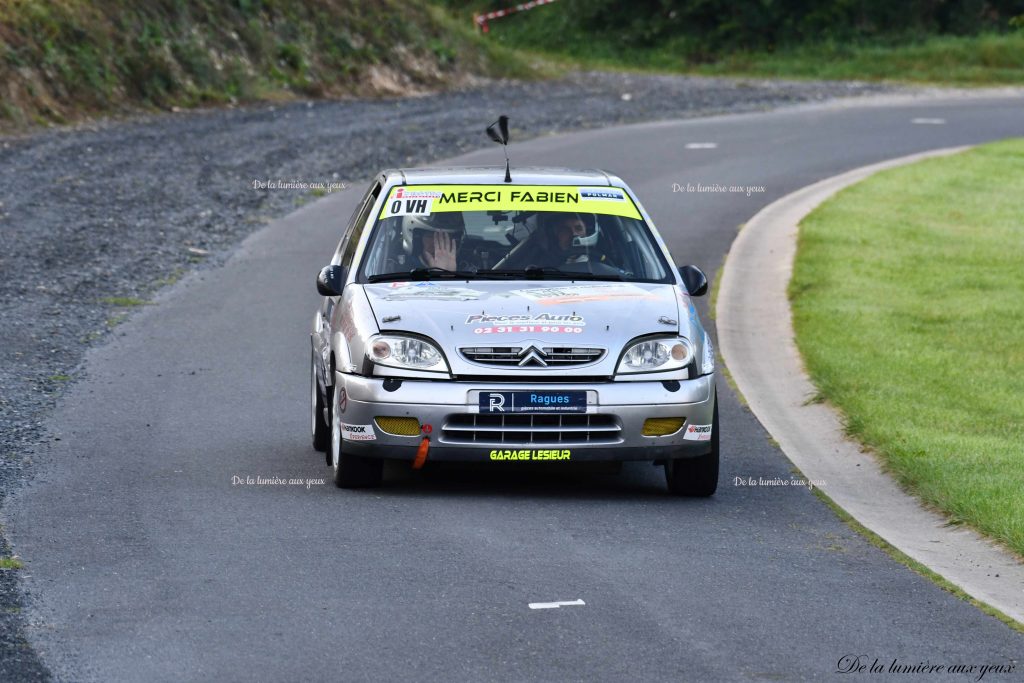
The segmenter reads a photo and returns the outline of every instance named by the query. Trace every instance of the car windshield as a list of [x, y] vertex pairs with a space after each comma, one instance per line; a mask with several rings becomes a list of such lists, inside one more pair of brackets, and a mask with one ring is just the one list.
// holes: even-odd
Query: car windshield
[[392, 189], [385, 201], [366, 248], [359, 275], [361, 283], [425, 279], [551, 279], [670, 282], [666, 260], [630, 196], [617, 187], [481, 185], [445, 186], [400, 186]]

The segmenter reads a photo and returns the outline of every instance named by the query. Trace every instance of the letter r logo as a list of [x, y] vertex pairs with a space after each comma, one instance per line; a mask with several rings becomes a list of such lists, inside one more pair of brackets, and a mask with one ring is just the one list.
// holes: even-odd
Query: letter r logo
[[489, 407], [490, 411], [504, 412], [505, 397], [499, 393], [491, 393], [489, 396]]

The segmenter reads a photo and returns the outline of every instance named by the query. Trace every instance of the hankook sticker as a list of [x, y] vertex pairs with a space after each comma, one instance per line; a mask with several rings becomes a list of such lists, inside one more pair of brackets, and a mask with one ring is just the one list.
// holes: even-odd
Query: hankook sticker
[[684, 433], [684, 440], [701, 441], [710, 441], [712, 434], [712, 425], [701, 425], [691, 424], [686, 429]]
[[375, 432], [372, 424], [359, 425], [353, 424], [342, 423], [341, 428], [343, 440], [358, 441], [371, 441], [376, 440]]

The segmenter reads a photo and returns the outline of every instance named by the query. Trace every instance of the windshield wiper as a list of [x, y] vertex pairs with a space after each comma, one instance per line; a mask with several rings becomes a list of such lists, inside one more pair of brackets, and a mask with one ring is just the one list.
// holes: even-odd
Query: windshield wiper
[[577, 280], [597, 280], [622, 281], [622, 276], [615, 274], [600, 274], [587, 272], [566, 271], [552, 267], [529, 266], [523, 269], [508, 269], [485, 271], [490, 274], [509, 277], [523, 277], [527, 279]]
[[488, 275], [487, 271], [482, 272], [466, 271], [454, 271], [436, 267], [417, 268], [410, 271], [379, 274], [367, 277], [367, 281], [371, 283], [408, 280], [415, 281], [420, 281], [434, 279], [454, 279], [461, 280], [486, 279]]

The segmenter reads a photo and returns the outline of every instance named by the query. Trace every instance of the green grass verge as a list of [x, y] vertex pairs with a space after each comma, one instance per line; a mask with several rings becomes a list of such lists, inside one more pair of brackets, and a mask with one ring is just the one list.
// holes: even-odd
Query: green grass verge
[[1024, 223], [1019, 202], [1024, 193], [1024, 139], [990, 144], [953, 157], [939, 158], [883, 172], [840, 193], [809, 215], [802, 224], [790, 294], [798, 345], [818, 390], [844, 413], [849, 434], [877, 450], [886, 466], [902, 485], [958, 522], [965, 522], [1024, 555], [1024, 348]]
[[[711, 52], [704, 41], [685, 35], [645, 42], [637, 37], [638, 26], [613, 26], [600, 36], [583, 29], [572, 3], [558, 3], [490, 22], [489, 39], [498, 44], [535, 53], [564, 67], [641, 70], [725, 76], [887, 81], [972, 86], [1024, 84], [1024, 30], [1009, 28], [1008, 32], [992, 32], [966, 36], [877, 36], [872, 39], [781, 45], [770, 51], [748, 51], [724, 48]], [[443, 3], [466, 22], [470, 22], [473, 10], [493, 9], [494, 3], [487, 0], [434, 0]]]
[[970, 37], [945, 36], [928, 38], [919, 42], [898, 45], [884, 44], [846, 45], [833, 44], [813, 45], [788, 49], [773, 53], [738, 53], [727, 55], [711, 63], [693, 67], [695, 73], [711, 75], [740, 75], [758, 77], [779, 77], [809, 79], [891, 81], [967, 86], [1024, 85], [1024, 31], [1011, 34], [992, 34]]

